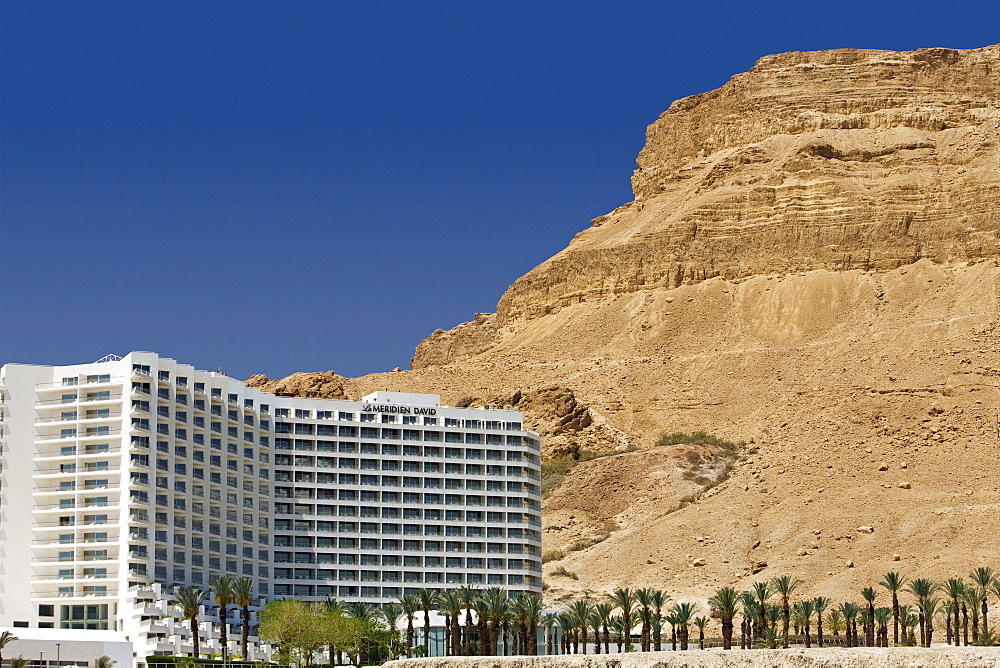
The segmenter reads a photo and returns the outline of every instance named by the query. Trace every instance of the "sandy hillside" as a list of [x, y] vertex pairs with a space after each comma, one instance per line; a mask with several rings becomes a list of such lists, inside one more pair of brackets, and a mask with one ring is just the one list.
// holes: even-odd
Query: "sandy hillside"
[[[512, 284], [496, 310], [446, 332], [438, 330], [418, 346], [411, 370], [350, 379], [330, 374], [298, 374], [277, 382], [256, 375], [251, 382], [272, 391], [354, 398], [379, 388], [440, 393], [446, 402], [513, 403], [544, 437], [547, 454], [573, 445], [622, 453], [580, 463], [545, 500], [545, 548], [568, 553], [544, 568], [564, 567], [578, 577], [546, 577], [551, 600], [628, 585], [653, 585], [701, 598], [717, 587], [790, 572], [809, 581], [805, 593], [845, 596], [891, 569], [934, 578], [966, 573], [974, 566], [1000, 562], [1000, 175], [1000, 46], [968, 51], [929, 49], [908, 53], [848, 50], [769, 56], [718, 90], [677, 101], [651, 126], [633, 178], [635, 200], [596, 220], [561, 252]], [[704, 445], [655, 446], [660, 433], [697, 430], [745, 444], [727, 480], [718, 481], [729, 454]]]

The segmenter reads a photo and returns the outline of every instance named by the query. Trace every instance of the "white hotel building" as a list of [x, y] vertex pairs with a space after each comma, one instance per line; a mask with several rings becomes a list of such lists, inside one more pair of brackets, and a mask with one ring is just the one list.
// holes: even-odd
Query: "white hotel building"
[[513, 592], [542, 592], [539, 435], [524, 429], [521, 414], [510, 410], [444, 407], [435, 395], [376, 392], [359, 402], [278, 396], [255, 390], [221, 373], [202, 371], [146, 351], [74, 366], [4, 365], [0, 371], [0, 627], [110, 630], [133, 643], [136, 656], [189, 651], [187, 631], [167, 601], [175, 586], [196, 585], [206, 589], [210, 578], [223, 574], [254, 577], [259, 598], [337, 599], [386, 603], [422, 588], [501, 586]]

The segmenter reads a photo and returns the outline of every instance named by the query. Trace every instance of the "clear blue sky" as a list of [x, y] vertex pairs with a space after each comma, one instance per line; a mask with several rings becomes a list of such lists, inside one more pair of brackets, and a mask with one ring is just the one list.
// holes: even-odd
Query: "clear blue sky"
[[299, 370], [334, 370], [347, 376], [407, 366], [414, 347], [426, 334], [492, 310], [509, 283], [562, 248], [589, 220], [631, 199], [629, 178], [647, 126], [675, 99], [717, 87], [767, 53], [844, 47], [911, 49], [928, 46], [977, 47], [1000, 41], [1000, 2], [544, 2], [218, 2], [0, 2], [2, 41], [2, 185], [0, 246], [0, 362], [75, 363], [136, 349], [150, 350], [242, 378], [259, 371], [275, 377]]

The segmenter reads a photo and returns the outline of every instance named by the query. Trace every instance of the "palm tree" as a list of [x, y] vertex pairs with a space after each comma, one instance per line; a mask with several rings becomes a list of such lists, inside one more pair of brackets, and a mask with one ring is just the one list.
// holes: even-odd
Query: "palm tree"
[[489, 620], [490, 616], [489, 607], [489, 600], [485, 591], [480, 591], [477, 595], [473, 603], [476, 614], [477, 622], [476, 626], [478, 635], [479, 654], [485, 656], [491, 654], [491, 646], [489, 640]]
[[919, 625], [919, 620], [918, 615], [911, 612], [910, 610], [910, 606], [901, 606], [901, 623], [907, 631], [906, 645], [916, 645], [916, 640], [914, 630]]
[[912, 581], [906, 589], [918, 599], [920, 634], [920, 642], [921, 646], [926, 646], [926, 626], [927, 622], [926, 617], [925, 604], [927, 600], [936, 590], [938, 586], [930, 580], [925, 578], [919, 578]]
[[527, 653], [531, 655], [538, 655], [537, 638], [537, 628], [540, 621], [544, 606], [543, 600], [540, 596], [532, 594], [524, 594], [523, 605], [526, 616], [527, 630], [526, 628]]
[[987, 595], [990, 587], [996, 579], [995, 574], [993, 569], [989, 567], [978, 567], [969, 573], [969, 577], [982, 591], [981, 603], [982, 621], [982, 627], [985, 632], [989, 630], [987, 613], [988, 609]]
[[29, 668], [32, 663], [31, 659], [24, 658], [23, 655], [18, 655], [20, 656], [11, 659], [8, 663], [8, 668]]
[[813, 604], [815, 612], [817, 616], [817, 638], [819, 647], [824, 647], [823, 621], [823, 615], [832, 603], [830, 598], [822, 596], [818, 596], [813, 599]]
[[925, 600], [923, 611], [925, 616], [926, 636], [925, 647], [930, 647], [932, 642], [932, 638], [934, 630], [933, 619], [937, 610], [940, 600], [936, 598], [929, 598]]
[[844, 630], [844, 618], [842, 612], [838, 609], [833, 609], [828, 615], [828, 625], [831, 632], [835, 638], [839, 636], [840, 631]]
[[483, 595], [486, 606], [489, 622], [489, 639], [490, 653], [494, 655], [498, 654], [498, 643], [500, 636], [500, 628], [507, 614], [509, 603], [508, 596], [505, 590], [497, 587], [493, 587], [486, 590]]
[[976, 584], [966, 585], [962, 595], [963, 603], [963, 611], [966, 609], [971, 612], [971, 630], [972, 628], [971, 641], [973, 644], [977, 643], [979, 638], [979, 604], [984, 595], [981, 589]]
[[804, 600], [796, 604], [799, 608], [803, 619], [803, 628], [806, 648], [810, 648], [811, 646], [810, 624], [812, 616], [815, 610], [814, 600]]
[[445, 651], [446, 655], [459, 656], [461, 643], [461, 633], [459, 621], [462, 607], [462, 598], [458, 589], [448, 589], [439, 593], [437, 600], [439, 611], [446, 619], [446, 628]]
[[190, 620], [190, 624], [193, 644], [193, 658], [200, 658], [200, 642], [198, 616], [200, 613], [200, 609], [206, 595], [205, 592], [194, 586], [190, 586], [176, 590], [175, 594], [178, 604], [181, 608], [182, 620]]
[[570, 604], [569, 611], [576, 623], [576, 628], [579, 628], [582, 647], [582, 653], [586, 655], [587, 651], [586, 647], [588, 636], [588, 629], [594, 606], [590, 601], [580, 600]]
[[877, 625], [876, 646], [883, 647], [888, 647], [888, 631], [887, 624], [893, 613], [892, 608], [888, 607], [881, 607], [876, 609], [874, 617]]
[[956, 607], [953, 601], [949, 599], [943, 599], [941, 606], [941, 610], [945, 619], [946, 625], [946, 643], [951, 645], [956, 636], [953, 636], [953, 632], [952, 615]]
[[437, 604], [438, 594], [437, 590], [424, 588], [417, 591], [417, 596], [420, 610], [424, 613], [424, 645], [426, 649], [426, 656], [430, 656], [430, 612], [435, 609]]
[[606, 601], [601, 601], [596, 604], [594, 610], [597, 625], [595, 629], [598, 627], [603, 631], [604, 653], [610, 653], [610, 633], [609, 626], [613, 611], [613, 607], [611, 603]]
[[95, 660], [94, 665], [95, 668], [112, 668], [118, 662], [105, 655], [103, 655]]
[[248, 644], [250, 625], [250, 611], [249, 607], [253, 601], [253, 592], [254, 582], [251, 577], [241, 577], [234, 580], [232, 589], [233, 603], [241, 608], [241, 656], [245, 662], [249, 660], [248, 653]]
[[414, 619], [421, 603], [415, 594], [406, 594], [398, 600], [403, 614], [407, 618], [406, 641], [406, 650], [408, 658], [412, 658], [413, 651], [414, 631]]
[[709, 599], [709, 605], [716, 610], [721, 621], [723, 640], [723, 649], [732, 649], [733, 622], [736, 612], [736, 608], [739, 600], [739, 596], [735, 589], [731, 587], [724, 587], [717, 590], [713, 596]]
[[477, 590], [471, 586], [467, 585], [458, 589], [463, 609], [465, 610], [465, 621], [463, 643], [463, 654], [467, 656], [470, 654], [471, 632], [473, 625], [472, 611], [474, 607], [474, 602], [478, 595]]
[[678, 642], [678, 619], [675, 611], [672, 609], [663, 614], [662, 619], [671, 625], [671, 651], [676, 651]]
[[614, 615], [609, 621], [610, 630], [615, 634], [616, 645], [618, 653], [623, 653], [624, 634], [623, 627], [624, 621], [621, 615]]
[[231, 575], [222, 575], [211, 579], [209, 584], [210, 588], [214, 595], [213, 600], [219, 607], [220, 646], [224, 663], [228, 660], [228, 606], [232, 603], [233, 595], [233, 588], [235, 580]]
[[[670, 602], [671, 597], [662, 590], [653, 590], [652, 601], [654, 608], [654, 619], [659, 620], [662, 616], [663, 608]], [[655, 651], [661, 651], [662, 647], [662, 624], [656, 624], [653, 629], [654, 635], [654, 647]]]
[[790, 598], [793, 592], [805, 582], [803, 580], [787, 575], [772, 578], [772, 585], [775, 591], [781, 599], [784, 620], [782, 629], [783, 639], [783, 647], [788, 649], [789, 643], [790, 605]]
[[898, 594], [904, 585], [906, 580], [899, 572], [887, 572], [879, 584], [890, 592], [892, 598], [893, 630], [893, 642], [894, 646], [899, 645], [899, 624], [900, 618], [899, 609]]
[[874, 646], [874, 621], [875, 603], [878, 593], [873, 587], [865, 587], [862, 591], [862, 596], [868, 604], [865, 627], [865, 644], [869, 647]]
[[857, 617], [860, 612], [860, 608], [857, 604], [850, 602], [846, 602], [841, 605], [841, 611], [845, 620], [845, 638], [848, 647], [856, 647], [858, 644], [857, 631]]
[[565, 654], [571, 653], [571, 646], [573, 631], [575, 627], [575, 623], [571, 615], [565, 611], [557, 614], [557, 624], [560, 630], [561, 637], [560, 646], [560, 653]]
[[773, 590], [770, 582], [758, 582], [753, 584], [753, 595], [757, 608], [757, 632], [762, 634], [765, 627], [765, 618], [768, 600], [773, 594]]
[[540, 624], [545, 632], [546, 648], [546, 655], [550, 656], [554, 654], [554, 628], [557, 624], [558, 619], [556, 613], [547, 613], [541, 617]]
[[653, 589], [649, 588], [640, 588], [635, 590], [634, 594], [639, 608], [639, 614], [641, 622], [641, 638], [640, 643], [641, 651], [646, 652], [650, 651], [651, 641], [651, 630], [650, 623], [654, 608], [653, 597]]
[[0, 662], [2, 662], [2, 652], [5, 647], [10, 643], [18, 639], [14, 634], [9, 631], [4, 630], [6, 631], [0, 632]]
[[739, 596], [742, 609], [741, 634], [741, 649], [749, 649], [753, 647], [754, 641], [752, 620], [756, 618], [757, 614], [757, 605], [752, 592], [748, 591], [742, 591]]
[[629, 588], [618, 588], [610, 596], [611, 600], [622, 612], [622, 621], [624, 632], [624, 637], [625, 651], [631, 651], [632, 644], [631, 639], [632, 620], [635, 610], [636, 599], [634, 593]]
[[704, 650], [705, 648], [705, 630], [709, 622], [709, 618], [704, 616], [698, 616], [693, 620], [699, 631], [699, 649]]
[[691, 603], [678, 603], [673, 606], [671, 613], [674, 619], [677, 630], [678, 639], [680, 643], [680, 650], [688, 650], [689, 633], [689, 629], [688, 625], [694, 617], [696, 610], [695, 604]]
[[953, 617], [953, 623], [949, 624], [954, 628], [954, 638], [956, 646], [960, 644], [958, 641], [960, 628], [959, 617], [961, 606], [960, 600], [963, 596], [965, 588], [965, 582], [958, 578], [951, 578], [944, 583], [943, 589], [951, 604], [951, 614]]

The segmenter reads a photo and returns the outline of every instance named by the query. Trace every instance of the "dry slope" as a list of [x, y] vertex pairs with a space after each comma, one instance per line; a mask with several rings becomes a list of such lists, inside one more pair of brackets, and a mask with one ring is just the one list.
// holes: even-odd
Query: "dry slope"
[[[549, 595], [555, 598], [622, 585], [655, 585], [703, 597], [714, 587], [787, 572], [809, 580], [807, 592], [841, 595], [891, 568], [938, 578], [995, 560], [1000, 523], [1000, 132], [1000, 45], [967, 51], [927, 49], [909, 53], [852, 50], [772, 55], [715, 91], [677, 101], [649, 129], [633, 180], [635, 200], [594, 221], [566, 249], [513, 283], [493, 313], [430, 337], [418, 346], [411, 370], [347, 380], [331, 374], [297, 375], [280, 382], [255, 379], [271, 389], [355, 397], [378, 387], [441, 393], [446, 401], [514, 402], [546, 437], [547, 451], [575, 442], [598, 450], [633, 445], [642, 450], [582, 463], [546, 501], [546, 549], [583, 547], [557, 562], [580, 578], [548, 577]], [[660, 432], [702, 430], [748, 444], [730, 479], [709, 490], [693, 485], [687, 446], [653, 446]]]

